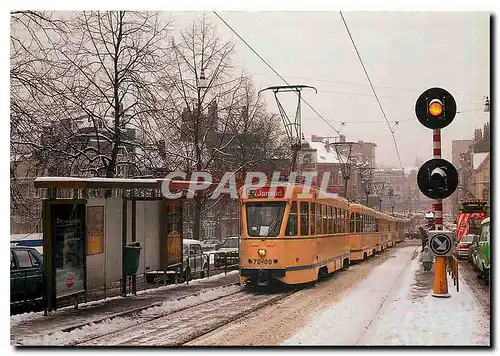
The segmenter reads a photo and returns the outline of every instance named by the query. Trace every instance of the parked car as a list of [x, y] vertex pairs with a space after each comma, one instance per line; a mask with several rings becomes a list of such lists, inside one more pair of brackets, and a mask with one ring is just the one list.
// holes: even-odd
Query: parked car
[[207, 255], [203, 252], [201, 244], [199, 240], [189, 239], [183, 239], [183, 265], [182, 269], [184, 278], [187, 276], [187, 263], [189, 258], [190, 280], [192, 276], [198, 276], [203, 279], [208, 273], [209, 266], [208, 262]]
[[[207, 255], [202, 250], [201, 244], [199, 240], [189, 239], [182, 239], [183, 247], [183, 258], [180, 279], [185, 279], [188, 275], [188, 262], [189, 264], [189, 279], [196, 277], [203, 278], [208, 275], [209, 266]], [[163, 274], [163, 271], [150, 270], [145, 273], [147, 283], [152, 283]], [[173, 270], [167, 270], [167, 279], [169, 280], [173, 279], [175, 274]]]
[[215, 250], [217, 246], [221, 245], [221, 243], [219, 240], [215, 239], [208, 239], [201, 242], [201, 246], [203, 251], [208, 251]]
[[482, 278], [488, 283], [490, 275], [490, 218], [486, 218], [481, 222], [480, 231], [479, 237], [475, 245], [473, 253], [473, 262], [479, 273]]
[[459, 259], [466, 257], [464, 258], [469, 258], [469, 250], [472, 245], [474, 238], [476, 235], [472, 234], [468, 234], [463, 236], [460, 242], [459, 241], [456, 247], [457, 257]]
[[229, 237], [217, 248], [216, 246], [216, 251], [219, 252], [234, 252], [238, 253], [239, 251], [239, 237]]
[[11, 307], [21, 305], [43, 302], [44, 290], [43, 256], [34, 248], [28, 247], [17, 247], [11, 247], [11, 290], [10, 295], [11, 303]]
[[225, 266], [233, 266], [239, 264], [239, 237], [228, 237], [221, 245], [216, 247], [215, 256], [215, 268], [222, 268]]
[[478, 246], [479, 236], [474, 234], [473, 236], [473, 240], [470, 247], [469, 246], [468, 255], [468, 259], [469, 261], [472, 265], [474, 270], [478, 270], [477, 269], [475, 262], [476, 258], [477, 260], [476, 246]]

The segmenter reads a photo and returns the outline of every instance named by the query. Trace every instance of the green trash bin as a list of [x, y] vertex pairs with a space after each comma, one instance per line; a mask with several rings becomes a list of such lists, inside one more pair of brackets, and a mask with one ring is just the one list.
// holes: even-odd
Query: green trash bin
[[143, 247], [140, 247], [139, 243], [134, 243], [124, 247], [124, 259], [123, 264], [125, 271], [125, 276], [131, 276], [136, 274], [139, 266], [140, 255], [140, 251]]

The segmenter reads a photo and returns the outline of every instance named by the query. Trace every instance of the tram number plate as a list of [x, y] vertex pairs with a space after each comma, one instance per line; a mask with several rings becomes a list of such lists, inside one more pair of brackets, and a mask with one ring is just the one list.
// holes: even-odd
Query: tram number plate
[[254, 264], [260, 265], [262, 264], [267, 265], [271, 265], [273, 263], [272, 259], [253, 259], [253, 264], [256, 265]]

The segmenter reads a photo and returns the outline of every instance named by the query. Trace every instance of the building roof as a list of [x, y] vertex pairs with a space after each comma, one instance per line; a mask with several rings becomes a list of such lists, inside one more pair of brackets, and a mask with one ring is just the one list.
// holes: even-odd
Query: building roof
[[413, 171], [417, 171], [418, 173], [419, 167], [402, 167], [404, 168], [404, 172], [408, 174], [409, 174]]
[[[340, 163], [339, 158], [336, 151], [335, 152], [335, 148], [332, 147], [329, 152], [328, 152], [324, 143], [322, 142], [308, 142], [310, 148], [316, 150], [317, 155], [316, 159], [318, 164], [336, 164]], [[344, 162], [347, 160], [344, 158], [342, 158], [342, 162]]]
[[473, 156], [473, 168], [474, 170], [478, 169], [489, 154], [489, 152], [481, 152], [477, 153], [474, 153]]

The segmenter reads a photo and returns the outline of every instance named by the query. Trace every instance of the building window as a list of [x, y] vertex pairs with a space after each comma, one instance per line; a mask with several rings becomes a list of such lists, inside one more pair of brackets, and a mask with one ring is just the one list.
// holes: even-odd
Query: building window
[[39, 203], [35, 203], [33, 206], [33, 213], [36, 218], [41, 217], [41, 204]]
[[485, 200], [489, 200], [489, 190], [490, 189], [487, 188], [483, 189], [482, 194], [482, 199]]
[[215, 230], [213, 226], [208, 226], [205, 230], [205, 238], [213, 238], [215, 233]]

